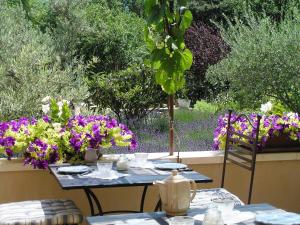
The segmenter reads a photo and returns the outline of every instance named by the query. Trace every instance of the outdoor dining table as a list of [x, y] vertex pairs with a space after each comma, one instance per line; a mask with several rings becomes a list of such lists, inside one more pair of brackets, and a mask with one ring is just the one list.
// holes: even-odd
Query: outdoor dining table
[[[167, 225], [169, 224], [168, 220], [171, 219], [163, 212], [150, 212], [148, 213], [128, 214], [110, 215], [99, 217], [101, 216], [91, 217], [87, 217], [87, 223], [90, 225], [136, 225], [140, 224], [145, 225]], [[236, 224], [245, 225], [249, 225], [260, 224], [255, 221], [255, 216], [262, 215], [281, 215], [279, 214], [286, 211], [274, 207], [268, 204], [250, 204], [252, 205], [237, 206], [233, 209], [236, 211], [243, 212], [250, 212], [255, 214], [253, 218], [238, 222]], [[188, 211], [187, 216], [194, 217], [195, 221], [195, 225], [202, 225], [202, 220], [196, 218], [203, 218], [205, 213], [207, 209], [203, 208], [193, 208]], [[283, 215], [283, 222], [285, 219]], [[299, 223], [295, 223], [300, 225], [300, 220]]]
[[[116, 179], [104, 179], [89, 177], [78, 175], [65, 174], [61, 174], [58, 172], [58, 168], [64, 166], [68, 166], [71, 164], [63, 164], [59, 165], [53, 164], [49, 166], [50, 172], [54, 175], [60, 186], [64, 190], [69, 190], [80, 189], [84, 190], [86, 196], [90, 206], [91, 216], [102, 215], [112, 213], [127, 213], [131, 212], [136, 213], [140, 213], [144, 211], [144, 204], [148, 187], [152, 185], [154, 181], [158, 180], [162, 180], [168, 177], [171, 173], [171, 171], [160, 170], [153, 168], [130, 168], [126, 171], [120, 172], [127, 176], [120, 177]], [[144, 186], [143, 191], [141, 196], [140, 205], [140, 209], [136, 211], [129, 210], [109, 211], [103, 211], [101, 204], [101, 200], [96, 196], [92, 189], [99, 188], [129, 187], [134, 187], [137, 186]], [[180, 171], [180, 174], [189, 179], [193, 180], [197, 183], [208, 183], [213, 181], [212, 179], [204, 175], [192, 170], [189, 169]], [[160, 202], [159, 200], [154, 210], [157, 210], [160, 206]], [[96, 165], [90, 165], [92, 169], [96, 170]], [[93, 208], [95, 204], [96, 208]], [[112, 168], [115, 170], [115, 167]], [[98, 212], [97, 214], [96, 209]]]

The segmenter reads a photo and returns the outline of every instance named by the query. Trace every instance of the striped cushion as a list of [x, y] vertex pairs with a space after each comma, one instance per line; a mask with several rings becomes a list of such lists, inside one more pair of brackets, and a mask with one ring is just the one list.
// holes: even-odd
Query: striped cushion
[[0, 225], [33, 225], [37, 224], [42, 225], [54, 225], [73, 224], [77, 224], [82, 223], [83, 217], [80, 211], [71, 200], [59, 199], [61, 200], [43, 200], [27, 201], [10, 203], [0, 204]]
[[211, 189], [204, 189], [197, 191], [197, 193], [190, 205], [190, 208], [208, 208], [211, 203], [211, 200], [213, 197], [220, 196], [228, 197], [234, 199], [235, 203], [235, 206], [242, 205], [244, 205], [244, 203], [236, 196], [225, 189], [221, 188], [213, 188]]

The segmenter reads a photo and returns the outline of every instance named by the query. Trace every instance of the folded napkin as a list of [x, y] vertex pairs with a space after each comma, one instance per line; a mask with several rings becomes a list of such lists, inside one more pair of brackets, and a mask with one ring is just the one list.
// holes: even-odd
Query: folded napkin
[[101, 172], [96, 170], [91, 173], [83, 175], [80, 176], [82, 177], [97, 178], [101, 179], [110, 180], [116, 179], [130, 175], [128, 174], [120, 173], [114, 170], [112, 170], [108, 173], [101, 173]]
[[[251, 212], [243, 212], [236, 210], [234, 210], [229, 214], [222, 215], [223, 220], [224, 224], [231, 225], [229, 224], [234, 224], [249, 220], [255, 220], [255, 214]], [[205, 214], [199, 214], [194, 216], [194, 219], [198, 220], [203, 221]]]

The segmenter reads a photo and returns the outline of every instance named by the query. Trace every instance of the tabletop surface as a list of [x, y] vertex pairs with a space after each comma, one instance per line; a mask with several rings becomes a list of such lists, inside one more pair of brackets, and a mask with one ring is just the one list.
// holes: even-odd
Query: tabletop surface
[[[152, 185], [154, 181], [159, 180], [163, 180], [171, 174], [171, 171], [167, 171], [154, 169], [150, 168], [131, 168], [127, 171], [121, 172], [127, 175], [116, 179], [108, 180], [92, 177], [87, 177], [79, 175], [67, 175], [58, 173], [57, 169], [62, 166], [68, 166], [68, 164], [64, 164], [60, 165], [48, 165], [51, 172], [55, 177], [62, 188], [63, 189], [72, 189], [95, 188], [117, 187], [138, 186]], [[197, 183], [205, 183], [212, 182], [212, 179], [206, 176], [194, 171], [182, 171], [178, 173], [189, 179], [193, 180]], [[96, 169], [97, 166], [91, 165], [92, 168]]]
[[[87, 217], [87, 221], [89, 225], [136, 225], [140, 224], [147, 225], [168, 225], [168, 219], [164, 212], [152, 212], [148, 213], [126, 214], [102, 216], [91, 217]], [[278, 209], [268, 204], [255, 204], [251, 205], [247, 205], [237, 207], [234, 209], [242, 212], [251, 212], [257, 215], [263, 213], [269, 213], [267, 214], [273, 213], [275, 214], [282, 211], [281, 209]], [[199, 209], [195, 208], [188, 211], [188, 216], [195, 217], [205, 214], [206, 209]], [[252, 220], [248, 220], [243, 222], [239, 222], [238, 224], [245, 225], [254, 225], [256, 221]], [[199, 220], [195, 220], [195, 225], [200, 225], [203, 223]]]

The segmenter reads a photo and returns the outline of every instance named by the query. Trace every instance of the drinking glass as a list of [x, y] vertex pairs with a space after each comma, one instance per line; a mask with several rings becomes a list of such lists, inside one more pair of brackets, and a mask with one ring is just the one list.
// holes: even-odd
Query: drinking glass
[[134, 153], [135, 159], [136, 162], [139, 163], [143, 163], [147, 162], [148, 158], [148, 153]]
[[215, 205], [220, 212], [224, 215], [232, 213], [234, 207], [234, 203], [235, 203], [233, 198], [231, 197], [225, 196], [227, 197], [222, 196], [224, 197], [217, 196], [219, 197], [212, 198], [213, 205]]
[[194, 218], [187, 216], [176, 216], [169, 219], [169, 224], [172, 225], [194, 225]]
[[112, 171], [112, 167], [113, 163], [111, 162], [105, 162], [97, 161], [97, 165], [98, 171], [99, 173], [106, 176], [110, 176]]

